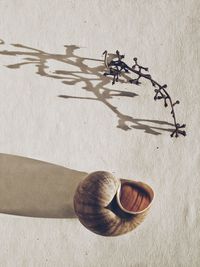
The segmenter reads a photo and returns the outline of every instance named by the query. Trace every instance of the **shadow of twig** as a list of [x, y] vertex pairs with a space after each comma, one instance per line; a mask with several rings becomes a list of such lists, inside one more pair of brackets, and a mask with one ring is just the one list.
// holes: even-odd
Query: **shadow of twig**
[[[111, 80], [110, 78], [103, 76], [104, 70], [103, 60], [82, 57], [75, 54], [75, 51], [81, 47], [73, 45], [65, 45], [65, 54], [56, 54], [48, 53], [44, 51], [20, 44], [11, 44], [12, 47], [20, 49], [11, 51], [5, 50], [0, 51], [0, 55], [8, 56], [23, 57], [21, 63], [7, 65], [8, 68], [15, 69], [19, 68], [25, 65], [32, 64], [36, 66], [36, 74], [42, 76], [61, 80], [63, 84], [71, 85], [75, 85], [79, 83], [85, 83], [81, 88], [91, 93], [95, 97], [80, 97], [65, 95], [60, 95], [58, 96], [67, 99], [92, 100], [100, 101], [102, 103], [106, 106], [117, 116], [118, 120], [117, 128], [125, 130], [136, 129], [142, 130], [149, 134], [158, 135], [163, 131], [172, 132], [173, 128], [169, 128], [174, 125], [165, 121], [155, 120], [150, 120], [131, 117], [119, 111], [117, 107], [114, 106], [108, 101], [114, 97], [133, 97], [139, 96], [133, 92], [129, 92], [118, 90], [113, 90], [107, 87]], [[54, 60], [57, 62], [65, 64], [66, 68], [71, 68], [69, 71], [65, 70], [56, 70], [53, 72], [49, 70], [49, 61]], [[95, 67], [90, 67], [86, 62], [95, 63]], [[152, 122], [155, 126], [147, 125]], [[4, 44], [3, 39], [0, 44]], [[77, 70], [70, 70], [75, 68]], [[131, 124], [131, 127], [127, 124]]]

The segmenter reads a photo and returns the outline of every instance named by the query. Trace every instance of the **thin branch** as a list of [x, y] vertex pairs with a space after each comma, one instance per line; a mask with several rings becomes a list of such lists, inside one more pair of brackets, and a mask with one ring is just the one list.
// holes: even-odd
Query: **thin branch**
[[170, 136], [173, 137], [173, 136], [178, 137], [181, 133], [181, 135], [186, 136], [186, 131], [181, 129], [186, 128], [186, 125], [177, 123], [176, 116], [174, 108], [175, 105], [180, 103], [179, 99], [178, 101], [173, 102], [169, 94], [166, 89], [167, 85], [166, 84], [162, 85], [153, 79], [152, 78], [150, 74], [142, 72], [144, 71], [148, 72], [148, 68], [142, 66], [138, 64], [137, 58], [133, 58], [134, 64], [131, 68], [123, 61], [121, 60], [126, 56], [120, 54], [118, 50], [116, 52], [116, 58], [118, 59], [112, 59], [109, 63], [108, 60], [108, 52], [104, 50], [104, 62], [106, 69], [107, 67], [107, 72], [104, 73], [104, 76], [113, 76], [112, 84], [114, 84], [119, 81], [119, 76], [123, 73], [130, 73], [130, 72], [134, 73], [139, 76], [135, 79], [129, 79], [130, 83], [138, 85], [141, 84], [140, 79], [144, 78], [150, 81], [152, 85], [155, 88], [154, 91], [155, 92], [154, 101], [163, 99], [165, 108], [169, 104], [171, 108], [171, 112], [173, 120], [174, 127], [174, 131], [172, 132]]

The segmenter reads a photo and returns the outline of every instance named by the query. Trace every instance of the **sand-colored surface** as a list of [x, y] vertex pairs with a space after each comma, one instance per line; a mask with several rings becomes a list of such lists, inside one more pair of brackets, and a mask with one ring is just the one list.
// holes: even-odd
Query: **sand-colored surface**
[[[0, 2], [0, 154], [0, 244], [0, 265], [4, 267], [120, 267], [197, 267], [200, 263], [200, 196], [200, 176], [199, 172], [200, 160], [199, 138], [200, 96], [199, 52], [200, 34], [200, 4], [199, 0], [175, 1], [129, 1], [93, 1], [9, 0]], [[72, 208], [72, 196], [77, 182], [84, 174], [98, 170], [106, 170], [121, 178], [139, 180], [149, 184], [155, 191], [155, 197], [150, 213], [142, 224], [134, 231], [123, 236], [106, 238], [96, 235], [84, 228], [74, 216]], [[170, 138], [171, 118], [169, 108], [164, 108], [162, 102], [153, 102], [154, 92], [151, 84], [145, 81], [139, 86], [123, 83], [112, 84], [102, 76], [104, 67], [102, 53], [105, 49], [112, 53], [117, 49], [126, 56], [125, 61], [131, 65], [133, 57], [138, 57], [138, 62], [148, 67], [153, 78], [163, 84], [167, 83], [169, 92], [175, 102], [178, 98], [181, 102], [176, 108], [178, 122], [187, 124], [187, 137]], [[73, 173], [74, 180], [64, 180]], [[37, 164], [27, 158], [43, 161]], [[68, 191], [66, 206], [64, 195]], [[65, 167], [60, 169], [50, 163]], [[25, 158], [13, 157], [12, 155], [20, 156]]]

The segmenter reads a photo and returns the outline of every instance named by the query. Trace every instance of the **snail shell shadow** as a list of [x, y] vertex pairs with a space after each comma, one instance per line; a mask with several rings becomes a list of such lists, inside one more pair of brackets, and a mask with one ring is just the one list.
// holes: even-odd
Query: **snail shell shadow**
[[142, 223], [148, 212], [154, 197], [154, 191], [145, 183], [116, 178], [110, 173], [102, 171], [98, 171], [90, 174], [79, 184], [74, 197], [74, 209], [81, 223], [88, 229], [97, 234], [105, 236], [118, 236], [129, 232], [136, 228], [140, 224]]
[[25, 216], [48, 218], [76, 218], [73, 207], [73, 196], [77, 186], [80, 182], [87, 174], [87, 173], [74, 170], [53, 164], [24, 157], [5, 154], [0, 154], [0, 212], [2, 213]]

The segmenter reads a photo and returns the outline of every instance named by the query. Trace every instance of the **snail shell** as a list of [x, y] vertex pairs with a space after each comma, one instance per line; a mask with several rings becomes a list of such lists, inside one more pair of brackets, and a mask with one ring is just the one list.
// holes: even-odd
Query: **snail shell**
[[105, 236], [115, 236], [124, 234], [136, 228], [144, 219], [152, 202], [154, 195], [153, 190], [147, 185], [141, 182], [115, 178], [110, 172], [98, 171], [88, 175], [78, 186], [74, 196], [74, 210], [80, 221], [86, 228], [97, 234]]

